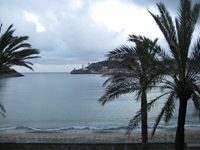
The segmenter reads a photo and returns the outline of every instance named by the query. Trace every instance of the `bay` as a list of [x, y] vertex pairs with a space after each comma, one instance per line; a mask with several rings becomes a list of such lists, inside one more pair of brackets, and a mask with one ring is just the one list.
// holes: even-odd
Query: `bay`
[[[0, 115], [0, 130], [20, 128], [27, 128], [35, 130], [51, 130], [74, 129], [97, 129], [126, 128], [130, 119], [134, 116], [136, 111], [140, 108], [140, 103], [134, 101], [134, 94], [130, 94], [124, 95], [117, 99], [102, 106], [99, 104], [98, 100], [103, 94], [105, 89], [102, 85], [106, 79], [100, 75], [72, 75], [68, 73], [25, 73], [24, 77], [1, 79], [0, 82], [0, 102], [6, 109], [5, 118]], [[188, 108], [187, 119], [186, 126], [200, 126], [200, 122], [194, 113], [194, 109], [192, 103], [189, 103]], [[149, 127], [152, 127], [158, 113], [163, 103], [161, 100], [149, 115]], [[166, 125], [162, 122], [159, 127], [167, 128], [176, 126], [177, 118], [177, 111], [171, 121], [170, 124]], [[160, 93], [160, 91], [152, 91], [148, 96], [150, 100]]]

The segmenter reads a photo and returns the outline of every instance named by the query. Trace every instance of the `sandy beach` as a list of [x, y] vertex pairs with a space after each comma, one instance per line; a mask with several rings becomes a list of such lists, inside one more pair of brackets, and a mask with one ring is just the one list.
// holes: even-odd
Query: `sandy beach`
[[[54, 132], [46, 131], [36, 131], [25, 129], [13, 129], [15, 130], [10, 130], [0, 131], [0, 142], [141, 142], [141, 132], [140, 130], [136, 130], [131, 133], [130, 137], [127, 135], [125, 135], [126, 130], [124, 129], [102, 130], [72, 130], [52, 131]], [[158, 129], [153, 139], [148, 139], [151, 141], [159, 142], [159, 141], [163, 142], [164, 141], [174, 141], [175, 135], [175, 129]], [[188, 144], [193, 143], [200, 143], [200, 128], [187, 128], [185, 131], [186, 137], [186, 141]]]

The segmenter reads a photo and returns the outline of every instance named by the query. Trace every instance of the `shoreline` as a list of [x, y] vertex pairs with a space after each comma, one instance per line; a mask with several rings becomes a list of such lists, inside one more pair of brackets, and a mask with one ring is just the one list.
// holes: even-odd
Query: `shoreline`
[[[77, 130], [73, 129], [56, 131], [35, 131], [28, 129], [13, 129], [11, 130], [4, 130], [0, 131], [0, 142], [141, 142], [141, 130], [139, 129], [135, 130], [131, 132], [130, 137], [127, 135], [125, 135], [126, 131], [126, 129], [120, 129], [98, 130], [90, 130], [92, 129]], [[151, 129], [149, 129], [149, 142], [161, 142], [172, 141], [172, 143], [175, 139], [176, 128], [172, 129], [157, 129], [153, 139], [150, 138], [151, 134]], [[186, 128], [185, 131], [185, 139], [187, 143], [191, 144], [196, 143], [196, 144], [200, 144], [200, 128]]]
[[10, 68], [4, 71], [1, 71], [0, 74], [0, 79], [10, 78], [15, 77], [23, 77], [24, 75], [18, 72], [14, 69], [10, 69]]

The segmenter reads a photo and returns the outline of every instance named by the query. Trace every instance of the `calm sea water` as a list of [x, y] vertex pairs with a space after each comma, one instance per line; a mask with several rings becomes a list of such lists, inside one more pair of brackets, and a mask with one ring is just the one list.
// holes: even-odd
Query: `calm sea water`
[[[114, 101], [108, 103], [104, 106], [102, 106], [98, 103], [98, 99], [102, 96], [104, 89], [101, 84], [107, 79], [100, 76], [102, 75], [73, 75], [65, 73], [26, 73], [24, 77], [3, 79], [0, 80], [0, 102], [6, 109], [5, 118], [0, 115], [0, 130], [20, 128], [27, 128], [35, 130], [51, 130], [74, 129], [97, 129], [123, 128], [127, 127], [129, 121], [140, 107], [140, 103], [134, 101], [134, 94], [125, 95]], [[194, 113], [194, 109], [192, 103], [189, 103], [188, 108], [187, 119], [186, 126], [200, 126], [200, 122]], [[163, 102], [161, 100], [152, 111], [149, 116], [149, 127], [152, 127], [156, 116], [160, 110], [161, 106]], [[167, 126], [162, 122], [159, 127], [169, 128], [170, 127], [176, 127], [177, 115], [175, 111], [175, 116]], [[149, 94], [149, 100], [159, 94], [159, 91], [154, 91]]]

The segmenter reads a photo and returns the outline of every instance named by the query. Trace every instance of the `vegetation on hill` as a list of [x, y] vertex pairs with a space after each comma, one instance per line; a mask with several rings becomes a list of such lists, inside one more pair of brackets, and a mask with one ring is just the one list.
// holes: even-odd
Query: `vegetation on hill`
[[96, 63], [92, 63], [87, 67], [85, 68], [89, 69], [93, 69], [97, 71], [101, 69], [102, 69], [102, 67], [106, 66], [111, 69], [116, 68], [116, 67], [112, 62], [108, 61], [101, 61]]
[[74, 69], [72, 72], [71, 70], [71, 74], [101, 74], [102, 72], [102, 68], [103, 70], [105, 66], [106, 67], [108, 72], [110, 69], [114, 69], [118, 67], [112, 62], [110, 61], [100, 61], [98, 62], [89, 64], [87, 67], [83, 67], [79, 69]]
[[17, 72], [17, 71], [13, 69], [7, 68], [8, 69], [1, 70], [0, 73], [0, 79], [4, 78], [13, 77], [22, 77], [23, 75], [22, 74]]

